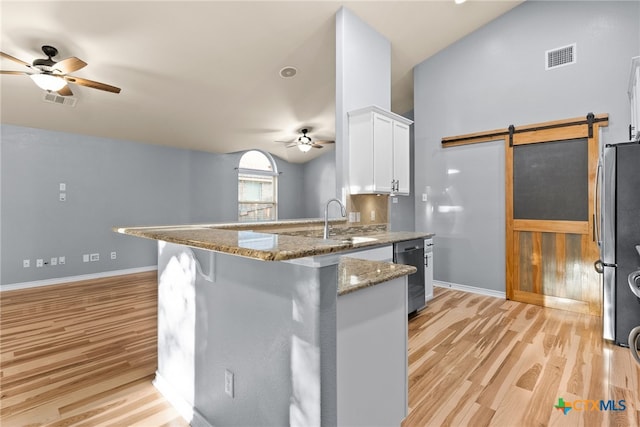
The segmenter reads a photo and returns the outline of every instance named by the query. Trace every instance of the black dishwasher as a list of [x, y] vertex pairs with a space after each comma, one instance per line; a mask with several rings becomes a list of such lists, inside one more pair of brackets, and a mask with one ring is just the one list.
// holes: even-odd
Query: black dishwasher
[[424, 239], [416, 239], [412, 240], [399, 242], [394, 244], [394, 263], [409, 265], [413, 266], [417, 268], [417, 272], [407, 276], [408, 280], [408, 315], [425, 307], [425, 282], [424, 249]]

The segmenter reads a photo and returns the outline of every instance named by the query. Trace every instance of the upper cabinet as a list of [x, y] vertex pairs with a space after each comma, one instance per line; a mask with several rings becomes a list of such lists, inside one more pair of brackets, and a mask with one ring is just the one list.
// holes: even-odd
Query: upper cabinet
[[631, 110], [630, 139], [635, 140], [640, 140], [640, 56], [632, 58], [632, 63], [628, 94], [629, 94]]
[[348, 174], [349, 178], [350, 194], [395, 194], [408, 195], [410, 191], [410, 126], [413, 122], [403, 117], [375, 106], [369, 107], [349, 112], [349, 167]]

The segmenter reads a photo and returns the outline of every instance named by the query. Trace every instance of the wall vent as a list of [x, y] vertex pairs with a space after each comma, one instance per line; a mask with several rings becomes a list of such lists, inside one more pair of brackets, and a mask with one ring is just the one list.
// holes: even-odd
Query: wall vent
[[556, 68], [576, 63], [577, 59], [576, 43], [573, 44], [549, 50], [545, 52], [545, 70], [555, 69]]
[[68, 96], [61, 96], [55, 93], [51, 92], [44, 92], [43, 100], [46, 102], [51, 103], [68, 106], [74, 108], [77, 102], [77, 98], [72, 97]]

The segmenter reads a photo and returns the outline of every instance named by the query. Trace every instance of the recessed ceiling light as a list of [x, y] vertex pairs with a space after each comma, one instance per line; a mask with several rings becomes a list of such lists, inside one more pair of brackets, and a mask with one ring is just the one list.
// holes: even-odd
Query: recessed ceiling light
[[283, 78], [290, 78], [294, 77], [297, 73], [297, 69], [292, 66], [288, 66], [283, 68], [280, 71], [280, 76]]

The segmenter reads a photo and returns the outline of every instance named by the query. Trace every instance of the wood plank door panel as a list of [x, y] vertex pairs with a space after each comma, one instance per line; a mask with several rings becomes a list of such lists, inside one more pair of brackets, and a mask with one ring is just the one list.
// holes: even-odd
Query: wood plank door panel
[[607, 122], [595, 124], [590, 132], [587, 125], [561, 127], [540, 131], [536, 125], [531, 132], [521, 132], [512, 136], [511, 144], [505, 137], [506, 162], [507, 299], [594, 315], [601, 315], [601, 291], [600, 278], [593, 268], [593, 263], [598, 257], [598, 249], [593, 235], [594, 225], [593, 192], [595, 184], [598, 153], [598, 126], [606, 126]]

